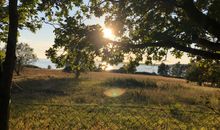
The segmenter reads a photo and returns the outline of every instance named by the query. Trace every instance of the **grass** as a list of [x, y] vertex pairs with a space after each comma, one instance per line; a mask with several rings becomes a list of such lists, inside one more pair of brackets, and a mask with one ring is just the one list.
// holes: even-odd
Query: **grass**
[[12, 92], [11, 125], [11, 129], [71, 129], [143, 129], [146, 127], [150, 129], [162, 129], [165, 127], [169, 127], [170, 129], [181, 128], [183, 129], [187, 127], [190, 128], [196, 127], [201, 128], [204, 126], [210, 128], [219, 128], [220, 121], [220, 116], [207, 108], [207, 105], [213, 107], [217, 112], [220, 108], [220, 89], [217, 88], [201, 87], [191, 83], [186, 83], [186, 81], [182, 79], [168, 78], [157, 76], [152, 76], [125, 74], [121, 74], [102, 72], [91, 72], [83, 75], [79, 81], [74, 80], [71, 74], [52, 70], [28, 69], [20, 76], [15, 76], [14, 80], [21, 88], [14, 87]]
[[136, 79], [130, 78], [123, 79], [119, 78], [113, 78], [111, 79], [110, 79], [105, 82], [104, 82], [103, 86], [109, 86], [123, 88], [133, 88], [137, 89], [138, 88], [143, 89], [147, 88], [146, 89], [148, 88], [150, 89], [152, 88], [156, 88], [158, 87], [156, 83], [156, 82], [148, 80], [144, 80], [140, 81]]

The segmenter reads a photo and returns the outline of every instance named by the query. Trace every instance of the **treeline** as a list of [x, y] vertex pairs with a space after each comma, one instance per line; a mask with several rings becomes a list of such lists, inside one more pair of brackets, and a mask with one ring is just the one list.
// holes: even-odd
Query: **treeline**
[[180, 64], [180, 62], [177, 63], [173, 65], [166, 65], [165, 63], [161, 63], [158, 67], [158, 75], [167, 76], [171, 76], [179, 78], [184, 78], [187, 72], [187, 68], [188, 69], [190, 65], [188, 64]]
[[[120, 73], [140, 74], [153, 75], [158, 75], [169, 77], [182, 78], [186, 79], [189, 82], [195, 82], [200, 86], [204, 84], [209, 85], [215, 87], [220, 87], [220, 65], [217, 61], [209, 60], [204, 60], [204, 59], [199, 61], [188, 63], [190, 64], [182, 64], [179, 62], [175, 64], [171, 65], [166, 65], [165, 63], [161, 63], [158, 67], [158, 71], [157, 74], [156, 73], [142, 72], [137, 72], [136, 68], [139, 64], [133, 61], [125, 64], [120, 68], [116, 70], [111, 70], [111, 72]], [[101, 71], [100, 67], [98, 70], [99, 71]]]
[[220, 87], [220, 66], [218, 62], [217, 61], [209, 60], [202, 60], [195, 62], [191, 62], [190, 64], [184, 65], [179, 63], [172, 65], [166, 65], [163, 63], [161, 63], [158, 67], [158, 74], [164, 76], [172, 76], [177, 77], [184, 78], [188, 81], [195, 82], [199, 85], [207, 84], [214, 87]]

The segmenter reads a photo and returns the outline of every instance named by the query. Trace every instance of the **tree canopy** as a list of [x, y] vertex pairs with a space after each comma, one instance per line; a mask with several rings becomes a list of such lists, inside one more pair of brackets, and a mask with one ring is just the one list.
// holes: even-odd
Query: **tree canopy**
[[95, 0], [91, 2], [92, 9], [90, 10], [98, 16], [105, 14], [106, 20], [106, 24], [114, 29], [116, 34], [122, 38], [119, 41], [114, 43], [124, 46], [124, 50], [128, 51], [129, 50], [133, 52], [143, 50], [147, 55], [147, 60], [161, 60], [169, 52], [179, 58], [183, 55], [183, 52], [187, 52], [191, 56], [198, 56], [198, 58], [215, 59], [220, 60], [220, 44], [219, 40], [220, 36], [220, 1], [218, 0], [165, 0], [167, 1], [161, 0], [122, 0], [124, 1], [116, 0], [106, 0], [102, 1], [98, 0]]
[[[83, 7], [86, 5], [84, 5], [82, 0], [67, 0], [63, 1], [57, 0], [18, 0], [17, 9], [19, 15], [18, 22], [18, 29], [22, 30], [23, 29], [28, 29], [33, 32], [37, 32], [37, 29], [41, 28], [43, 23], [49, 24], [53, 26], [58, 22], [56, 21], [61, 21], [65, 20], [62, 18], [69, 16], [71, 11], [74, 9]], [[1, 0], [0, 3], [0, 42], [7, 42], [8, 30], [9, 22], [8, 24], [9, 18], [9, 10], [8, 12], [9, 5], [8, 0]], [[83, 10], [84, 9], [80, 10], [82, 12]], [[76, 12], [79, 13], [79, 11]]]
[[208, 60], [199, 60], [201, 61], [193, 62], [191, 63], [189, 68], [187, 70], [185, 78], [189, 81], [197, 82], [200, 85], [202, 85], [204, 82], [209, 83], [213, 86], [219, 87], [220, 83], [220, 65], [216, 61]]
[[20, 75], [20, 71], [22, 71], [24, 65], [28, 65], [29, 64], [37, 61], [37, 57], [34, 53], [34, 49], [30, 47], [27, 43], [19, 43], [16, 48], [16, 57], [15, 72], [18, 74], [16, 75]]
[[76, 79], [80, 76], [80, 72], [83, 72], [91, 70], [95, 68], [95, 58], [100, 55], [100, 47], [102, 47], [102, 42], [104, 42], [104, 40], [101, 26], [97, 25], [86, 26], [85, 24], [80, 22], [76, 17], [69, 17], [67, 18], [66, 18], [65, 22], [60, 22], [60, 27], [54, 30], [55, 36], [55, 44], [50, 49], [46, 51], [46, 55], [50, 58], [52, 62], [57, 64], [57, 67], [70, 67], [70, 70], [74, 71]]
[[158, 74], [163, 76], [167, 76], [169, 71], [169, 66], [164, 63], [161, 63], [158, 67]]

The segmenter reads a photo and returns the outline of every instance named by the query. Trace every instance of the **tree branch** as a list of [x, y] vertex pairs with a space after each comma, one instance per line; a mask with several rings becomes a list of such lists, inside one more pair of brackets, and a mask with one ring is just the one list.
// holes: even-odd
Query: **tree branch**
[[197, 40], [197, 44], [200, 45], [202, 46], [200, 47], [206, 47], [208, 49], [215, 51], [220, 51], [220, 44], [219, 43], [215, 43], [208, 40], [206, 39], [200, 38]]
[[55, 27], [57, 26], [55, 25], [60, 26], [59, 24], [49, 22], [45, 20], [43, 20], [43, 23], [50, 25], [55, 29], [59, 28], [60, 27]]
[[201, 27], [214, 35], [218, 38], [220, 38], [220, 23], [206, 15], [199, 11], [194, 4], [193, 0], [184, 0], [184, 2], [182, 8], [191, 20], [192, 20]]
[[215, 59], [220, 60], [220, 54], [218, 53], [216, 53], [208, 51], [201, 50], [197, 49], [184, 46], [179, 44], [172, 41], [163, 41], [159, 42], [154, 42], [156, 43], [148, 42], [140, 44], [129, 44], [129, 43], [125, 45], [125, 48], [139, 48], [156, 47], [161, 47], [174, 48], [181, 51], [193, 54], [193, 55], [197, 55], [207, 59]]

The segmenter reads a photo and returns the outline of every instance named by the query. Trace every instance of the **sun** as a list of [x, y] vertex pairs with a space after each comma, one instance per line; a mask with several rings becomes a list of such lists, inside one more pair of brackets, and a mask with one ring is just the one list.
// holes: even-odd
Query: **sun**
[[109, 28], [104, 28], [103, 31], [104, 36], [103, 34], [104, 38], [112, 39], [116, 38], [115, 37], [111, 29]]
[[114, 68], [114, 67], [108, 64], [109, 65], [107, 65], [105, 70], [110, 71], [108, 70], [113, 70]]

